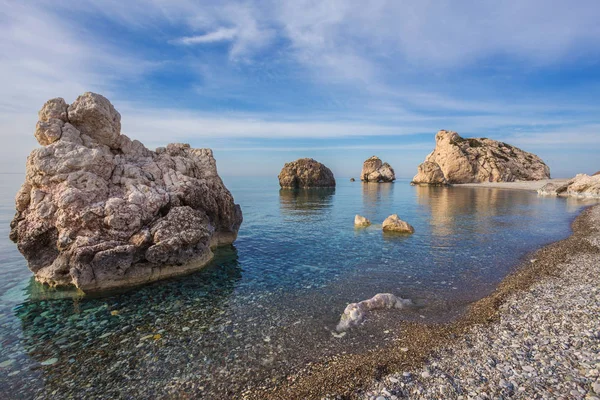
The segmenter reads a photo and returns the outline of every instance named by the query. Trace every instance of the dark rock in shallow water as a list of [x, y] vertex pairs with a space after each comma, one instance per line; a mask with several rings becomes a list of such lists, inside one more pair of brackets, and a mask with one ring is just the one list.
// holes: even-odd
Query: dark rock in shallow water
[[286, 163], [278, 176], [280, 185], [283, 188], [290, 189], [318, 187], [336, 187], [335, 177], [329, 168], [313, 159], [309, 158], [304, 158], [288, 163]]
[[134, 285], [183, 274], [202, 267], [212, 258], [211, 247], [235, 241], [243, 214], [217, 173], [216, 162], [210, 149], [192, 149], [188, 144], [172, 144], [154, 151], [120, 133], [120, 115], [105, 97], [87, 92], [69, 106], [60, 98], [49, 100], [40, 111], [35, 136], [43, 147], [33, 150], [28, 158], [26, 179], [16, 197], [17, 213], [12, 222], [10, 236], [26, 259], [37, 280], [54, 286], [73, 285], [87, 292]]

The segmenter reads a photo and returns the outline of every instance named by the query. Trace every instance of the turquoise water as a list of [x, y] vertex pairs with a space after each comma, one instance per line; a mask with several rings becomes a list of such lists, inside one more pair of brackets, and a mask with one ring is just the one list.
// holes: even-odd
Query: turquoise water
[[[336, 190], [280, 191], [276, 178], [229, 178], [223, 179], [244, 211], [244, 222], [235, 245], [219, 249], [211, 265], [194, 274], [98, 298], [82, 298], [71, 292], [51, 291], [35, 283], [16, 247], [8, 239], [9, 223], [14, 213], [13, 197], [24, 176], [0, 174], [0, 392], [11, 398], [52, 397], [183, 397], [226, 398], [241, 393], [247, 386], [276, 383], [304, 365], [328, 355], [357, 352], [391, 342], [402, 320], [447, 321], [459, 315], [467, 304], [488, 294], [530, 251], [569, 235], [571, 221], [587, 203], [559, 198], [544, 198], [528, 192], [481, 188], [443, 188], [411, 187], [406, 180], [390, 184], [364, 184], [339, 178]], [[370, 316], [366, 323], [339, 338], [334, 328], [346, 304], [369, 298], [380, 292], [388, 292], [413, 300], [415, 306], [407, 310], [382, 311]], [[415, 226], [414, 236], [382, 234], [380, 223], [393, 212]], [[352, 226], [355, 213], [368, 217], [375, 225], [359, 231]]]

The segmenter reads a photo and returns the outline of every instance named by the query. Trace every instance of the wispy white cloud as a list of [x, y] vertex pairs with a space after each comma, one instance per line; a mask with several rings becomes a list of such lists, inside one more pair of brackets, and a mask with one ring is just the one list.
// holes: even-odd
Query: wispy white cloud
[[207, 33], [200, 35], [192, 36], [188, 36], [180, 38], [173, 40], [174, 43], [186, 45], [192, 45], [210, 43], [218, 42], [229, 41], [233, 40], [237, 35], [237, 30], [232, 28], [220, 28], [212, 32]]

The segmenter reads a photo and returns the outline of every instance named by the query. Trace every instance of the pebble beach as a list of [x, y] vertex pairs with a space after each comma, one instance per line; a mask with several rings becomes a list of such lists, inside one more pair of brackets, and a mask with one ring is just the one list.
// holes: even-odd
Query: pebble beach
[[495, 321], [487, 324], [475, 324], [456, 340], [434, 351], [422, 366], [393, 373], [381, 379], [368, 390], [356, 395], [361, 398], [375, 400], [407, 398], [428, 399], [600, 399], [600, 228], [600, 205], [585, 210], [573, 224], [574, 233], [570, 238], [546, 247], [535, 254], [523, 271], [508, 278], [501, 292], [511, 286], [528, 285], [528, 280], [538, 275], [539, 279], [524, 290], [517, 290], [507, 296], [498, 308]]

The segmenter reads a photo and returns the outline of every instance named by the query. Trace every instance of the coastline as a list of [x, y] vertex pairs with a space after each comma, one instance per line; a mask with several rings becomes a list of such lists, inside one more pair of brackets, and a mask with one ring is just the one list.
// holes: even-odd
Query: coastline
[[487, 182], [475, 183], [453, 184], [452, 186], [458, 187], [481, 188], [487, 188], [508, 189], [515, 190], [536, 191], [548, 183], [560, 184], [568, 182], [571, 179], [558, 178], [554, 179], [548, 179], [533, 181], [505, 182]]
[[[568, 238], [548, 245], [534, 252], [497, 286], [492, 294], [472, 304], [464, 316], [449, 324], [435, 324], [403, 323], [398, 329], [398, 338], [393, 345], [356, 355], [340, 355], [306, 367], [296, 375], [288, 377], [288, 381], [275, 387], [267, 387], [247, 391], [243, 397], [248, 399], [371, 398], [395, 399], [404, 396], [430, 398], [435, 395], [454, 399], [464, 395], [476, 397], [467, 389], [479, 382], [487, 394], [509, 389], [502, 387], [503, 381], [491, 382], [484, 377], [478, 380], [468, 377], [463, 386], [457, 377], [438, 368], [443, 363], [454, 363], [460, 371], [476, 354], [468, 356], [458, 350], [452, 354], [452, 349], [473, 348], [478, 345], [483, 347], [495, 339], [500, 340], [498, 327], [518, 304], [525, 304], [535, 308], [535, 296], [552, 295], [549, 288], [561, 288], [560, 279], [585, 275], [598, 287], [600, 286], [600, 231], [600, 204], [584, 209], [571, 224], [572, 234]], [[519, 397], [526, 398], [538, 393], [522, 389], [509, 382]], [[535, 336], [531, 337], [525, 332], [515, 331], [517, 337], [521, 332], [532, 346], [539, 346]], [[556, 305], [558, 318], [569, 318], [559, 313], [560, 298]], [[583, 390], [593, 395], [590, 383]], [[570, 326], [576, 320], [562, 322]], [[569, 389], [563, 395], [573, 397]], [[439, 359], [440, 353], [444, 355], [444, 360]], [[554, 314], [550, 305], [549, 315]], [[513, 347], [500, 350], [515, 350]], [[475, 362], [474, 367], [483, 367]], [[581, 289], [567, 286], [576, 291]], [[567, 278], [566, 283], [574, 281]]]

